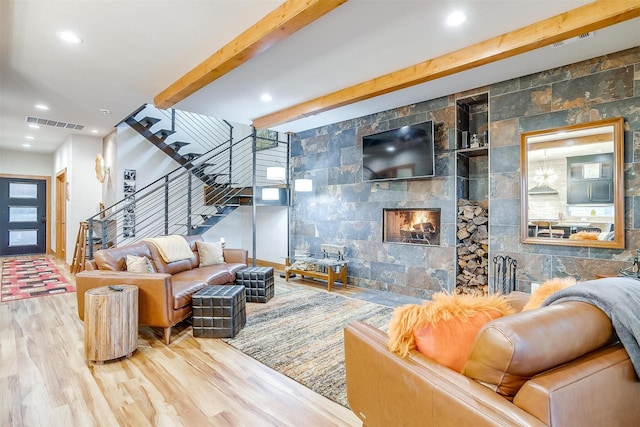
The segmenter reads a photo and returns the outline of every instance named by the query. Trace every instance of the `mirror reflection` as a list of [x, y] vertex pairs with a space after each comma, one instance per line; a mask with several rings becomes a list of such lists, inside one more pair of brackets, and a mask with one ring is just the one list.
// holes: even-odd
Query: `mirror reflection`
[[607, 120], [535, 132], [522, 133], [522, 156], [522, 242], [527, 243], [615, 248], [624, 248], [623, 197], [623, 118]]

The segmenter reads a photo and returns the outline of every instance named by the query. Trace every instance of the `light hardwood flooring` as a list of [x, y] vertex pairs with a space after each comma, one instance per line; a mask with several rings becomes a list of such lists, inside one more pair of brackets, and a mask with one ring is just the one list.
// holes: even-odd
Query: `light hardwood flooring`
[[[84, 358], [83, 325], [77, 316], [76, 293], [72, 293], [0, 303], [0, 426], [315, 426], [360, 426], [359, 420], [351, 411], [313, 392], [217, 339], [194, 339], [188, 326], [178, 326], [172, 336], [172, 344], [166, 347], [161, 340], [161, 331], [140, 327], [138, 349], [130, 359], [122, 359], [101, 365], [87, 364]], [[350, 287], [344, 292], [338, 284], [336, 292], [355, 293]], [[308, 286], [327, 289], [320, 284], [308, 282]]]

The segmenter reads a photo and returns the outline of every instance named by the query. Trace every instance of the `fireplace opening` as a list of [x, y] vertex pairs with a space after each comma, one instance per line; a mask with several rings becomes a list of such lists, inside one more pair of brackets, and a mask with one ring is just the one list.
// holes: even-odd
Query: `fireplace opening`
[[400, 243], [419, 244], [435, 246], [440, 246], [440, 208], [397, 208], [395, 209], [383, 209], [383, 242], [394, 243]]

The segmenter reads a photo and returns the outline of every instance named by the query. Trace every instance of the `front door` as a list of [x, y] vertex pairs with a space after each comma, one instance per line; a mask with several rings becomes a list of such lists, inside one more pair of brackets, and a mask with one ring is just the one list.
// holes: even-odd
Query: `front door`
[[0, 255], [42, 254], [46, 252], [46, 224], [47, 188], [45, 179], [13, 178], [0, 177]]

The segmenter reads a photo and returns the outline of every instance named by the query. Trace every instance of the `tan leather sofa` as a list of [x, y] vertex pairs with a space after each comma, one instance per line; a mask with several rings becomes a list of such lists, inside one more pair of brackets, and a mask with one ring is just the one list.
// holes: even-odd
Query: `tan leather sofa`
[[[234, 284], [236, 272], [247, 267], [248, 251], [243, 249], [223, 249], [225, 264], [221, 264], [199, 267], [200, 260], [197, 248], [196, 241], [203, 241], [200, 235], [185, 236], [193, 252], [192, 258], [168, 263], [163, 260], [155, 246], [144, 241], [125, 246], [96, 251], [93, 260], [87, 261], [84, 271], [76, 275], [78, 311], [80, 319], [84, 320], [84, 294], [89, 289], [108, 285], [129, 284], [139, 286], [139, 326], [164, 327], [164, 342], [169, 345], [172, 326], [192, 315], [191, 298], [193, 294], [207, 285], [217, 285]], [[131, 273], [126, 271], [126, 255], [145, 256], [151, 260], [157, 273]]]
[[627, 353], [615, 337], [609, 318], [595, 306], [581, 302], [565, 302], [554, 305], [510, 315], [489, 322], [478, 333], [471, 355], [462, 373], [455, 372], [416, 352], [403, 359], [387, 349], [387, 334], [362, 322], [350, 323], [345, 329], [345, 349], [348, 403], [353, 411], [367, 427], [388, 426], [544, 426], [565, 427], [640, 426], [640, 381], [636, 375]]

